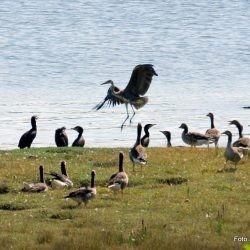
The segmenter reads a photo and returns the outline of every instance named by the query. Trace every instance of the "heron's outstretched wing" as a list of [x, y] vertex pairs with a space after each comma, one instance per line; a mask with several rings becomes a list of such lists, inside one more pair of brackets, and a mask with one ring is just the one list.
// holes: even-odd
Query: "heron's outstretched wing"
[[137, 97], [141, 95], [145, 95], [145, 94], [149, 88], [150, 85], [152, 80], [152, 78], [155, 74], [157, 77], [157, 74], [154, 69], [152, 64], [143, 64], [141, 65], [137, 65], [134, 69], [131, 76], [130, 80], [128, 84], [124, 90], [124, 95], [127, 96], [133, 96]]
[[102, 108], [105, 103], [107, 102], [107, 104], [110, 108], [111, 104], [113, 106], [118, 105], [123, 103], [125, 102], [121, 99], [123, 98], [119, 98], [119, 94], [118, 94], [121, 90], [118, 87], [114, 86], [114, 92], [117, 93], [117, 95], [114, 95], [112, 91], [113, 86], [112, 88], [112, 86], [108, 89], [107, 94], [103, 101], [102, 101], [95, 106], [94, 109], [98, 110]]

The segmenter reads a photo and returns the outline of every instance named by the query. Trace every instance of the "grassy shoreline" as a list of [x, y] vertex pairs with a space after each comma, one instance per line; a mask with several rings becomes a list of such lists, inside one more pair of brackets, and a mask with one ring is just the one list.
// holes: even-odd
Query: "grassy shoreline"
[[[0, 238], [1, 242], [0, 249], [12, 248], [17, 249], [162, 249], [242, 249], [245, 242], [234, 241], [234, 236], [241, 236], [250, 238], [249, 172], [250, 162], [246, 157], [239, 163], [237, 171], [218, 173], [217, 170], [223, 167], [223, 155], [224, 149], [204, 148], [194, 149], [184, 148], [151, 148], [147, 150], [149, 159], [148, 164], [141, 173], [139, 165], [134, 174], [128, 155], [129, 148], [36, 148], [21, 150], [0, 150], [0, 191], [4, 190], [8, 193], [0, 194], [1, 233]], [[68, 172], [74, 183], [74, 189], [90, 180], [90, 171], [95, 168], [96, 172], [97, 197], [85, 207], [76, 207], [74, 201], [62, 199], [70, 192], [67, 190], [50, 190], [46, 193], [36, 194], [31, 194], [20, 192], [24, 181], [29, 182], [38, 180], [38, 166], [43, 163], [46, 173], [51, 170], [60, 171], [60, 160], [66, 160]], [[107, 180], [111, 174], [117, 171], [118, 163], [118, 155], [121, 150], [125, 153], [124, 167], [129, 177], [129, 187], [125, 189], [124, 197], [112, 194], [105, 186]]]

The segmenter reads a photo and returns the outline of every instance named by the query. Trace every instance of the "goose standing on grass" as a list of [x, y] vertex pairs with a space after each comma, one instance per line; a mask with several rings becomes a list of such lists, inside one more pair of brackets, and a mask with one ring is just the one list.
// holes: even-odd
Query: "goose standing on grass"
[[224, 168], [225, 170], [226, 166], [228, 160], [234, 163], [235, 165], [235, 170], [237, 166], [237, 164], [243, 157], [243, 150], [237, 147], [234, 147], [231, 145], [232, 141], [232, 133], [228, 130], [222, 133], [228, 136], [228, 141], [227, 146], [224, 153], [225, 162], [224, 163]]
[[115, 86], [112, 80], [107, 81], [102, 84], [111, 84], [111, 87], [108, 89], [107, 94], [103, 101], [102, 101], [93, 108], [97, 110], [101, 109], [106, 102], [109, 106], [113, 106], [121, 104], [125, 104], [127, 113], [127, 116], [121, 126], [121, 131], [123, 128], [123, 126], [129, 117], [128, 106], [129, 105], [131, 106], [133, 113], [132, 118], [131, 116], [130, 123], [131, 123], [133, 118], [135, 114], [134, 108], [139, 109], [143, 107], [148, 101], [148, 97], [144, 96], [148, 90], [150, 86], [153, 76], [157, 76], [152, 64], [142, 64], [138, 65], [134, 68], [129, 82], [124, 90], [122, 90]]
[[144, 147], [148, 147], [150, 140], [149, 135], [150, 137], [149, 130], [152, 126], [157, 125], [155, 124], [147, 124], [144, 126], [144, 130], [145, 134], [141, 139], [141, 145]]
[[68, 137], [65, 131], [66, 129], [66, 127], [63, 127], [56, 129], [55, 134], [55, 142], [58, 148], [59, 147], [67, 147], [68, 145]]
[[250, 146], [250, 138], [245, 136], [244, 137], [242, 133], [243, 131], [243, 125], [237, 120], [233, 120], [229, 122], [230, 125], [234, 125], [238, 128], [239, 134], [239, 139], [237, 140], [233, 143], [233, 147], [240, 147], [249, 148]]
[[26, 148], [26, 147], [30, 148], [32, 143], [36, 136], [37, 132], [37, 128], [36, 121], [38, 118], [37, 116], [32, 116], [31, 119], [31, 124], [32, 128], [28, 131], [24, 133], [21, 137], [19, 141], [18, 147], [21, 149]]
[[167, 140], [167, 147], [172, 147], [171, 140], [171, 132], [169, 131], [159, 131], [162, 133], [166, 136]]
[[44, 167], [42, 165], [39, 167], [40, 177], [40, 182], [36, 183], [31, 183], [31, 184], [24, 182], [24, 186], [22, 190], [22, 191], [27, 192], [44, 192], [48, 191], [48, 186], [45, 184], [44, 179]]
[[83, 203], [85, 204], [85, 207], [89, 201], [94, 198], [95, 198], [97, 191], [96, 193], [95, 180], [95, 176], [96, 174], [94, 170], [92, 170], [91, 175], [91, 187], [86, 187], [80, 188], [77, 190], [73, 192], [72, 192], [67, 196], [63, 198], [70, 198], [78, 203], [78, 205], [82, 205], [80, 204]]
[[55, 178], [51, 181], [51, 185], [53, 189], [55, 189], [59, 188], [59, 189], [67, 187], [67, 188], [71, 188], [73, 187], [73, 183], [69, 178], [67, 174], [66, 166], [66, 162], [65, 161], [61, 161], [61, 174], [59, 174], [53, 171], [49, 172], [51, 173], [49, 174]]
[[72, 147], [84, 147], [85, 143], [85, 140], [82, 135], [84, 130], [83, 129], [81, 126], [77, 126], [71, 129], [74, 130], [78, 132], [78, 136], [75, 140], [72, 145]]
[[204, 134], [196, 132], [188, 132], [188, 126], [184, 123], [183, 122], [179, 128], [182, 128], [184, 130], [182, 134], [182, 138], [183, 142], [191, 146], [192, 147], [201, 146], [199, 145], [207, 144], [207, 145], [212, 142], [211, 138], [208, 136]]
[[209, 136], [209, 137], [214, 141], [215, 147], [218, 147], [218, 143], [220, 136], [220, 132], [216, 127], [215, 129], [214, 122], [214, 117], [213, 112], [212, 114], [211, 112], [206, 115], [209, 117], [210, 117], [211, 124], [211, 128], [206, 131], [205, 135]]
[[124, 156], [123, 152], [120, 152], [119, 155], [119, 171], [111, 176], [107, 185], [113, 192], [121, 190], [123, 196], [123, 190], [128, 184], [128, 177], [126, 173], [123, 168], [123, 162]]
[[129, 154], [131, 160], [133, 164], [133, 171], [135, 171], [134, 167], [136, 163], [141, 165], [141, 171], [142, 169], [142, 165], [145, 165], [147, 162], [147, 155], [146, 150], [141, 144], [141, 135], [142, 127], [141, 123], [138, 123], [137, 130], [137, 139], [135, 145], [130, 149]]

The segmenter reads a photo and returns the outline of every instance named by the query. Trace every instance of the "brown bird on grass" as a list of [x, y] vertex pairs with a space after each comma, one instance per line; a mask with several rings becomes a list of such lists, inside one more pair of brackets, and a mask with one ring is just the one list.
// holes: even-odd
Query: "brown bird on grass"
[[210, 129], [207, 129], [206, 133], [204, 134], [208, 136], [212, 139], [213, 142], [214, 140], [215, 147], [218, 147], [218, 143], [220, 136], [220, 132], [216, 127], [215, 129], [214, 122], [214, 117], [213, 113], [210, 112], [209, 114], [208, 112], [207, 116], [210, 117], [211, 125]]
[[235, 147], [240, 147], [249, 148], [250, 146], [250, 138], [245, 136], [242, 134], [243, 130], [243, 125], [237, 120], [233, 120], [229, 122], [230, 125], [234, 125], [238, 128], [239, 134], [239, 139], [234, 142], [233, 145]]
[[237, 164], [243, 157], [243, 150], [241, 148], [235, 147], [234, 147], [231, 145], [232, 141], [232, 133], [228, 130], [222, 133], [228, 136], [228, 139], [227, 146], [224, 153], [225, 162], [224, 163], [224, 170], [226, 167], [227, 161], [230, 161], [234, 163], [236, 170]]
[[102, 84], [111, 84], [111, 86], [108, 90], [107, 94], [103, 101], [102, 101], [93, 108], [97, 110], [101, 109], [106, 102], [109, 106], [113, 106], [121, 104], [125, 104], [127, 113], [127, 116], [121, 126], [121, 130], [129, 117], [128, 106], [129, 105], [131, 106], [133, 113], [132, 118], [131, 116], [130, 123], [131, 123], [133, 118], [135, 114], [134, 108], [139, 109], [143, 107], [148, 101], [148, 97], [143, 97], [149, 89], [153, 76], [157, 76], [152, 64], [141, 64], [143, 65], [138, 65], [134, 68], [129, 82], [124, 90], [122, 90], [115, 86], [112, 80], [107, 81]]
[[39, 168], [40, 178], [40, 182], [36, 183], [29, 183], [31, 184], [24, 182], [24, 186], [22, 190], [22, 191], [27, 192], [44, 192], [48, 191], [48, 186], [45, 184], [44, 179], [44, 167], [41, 165]]
[[123, 195], [123, 190], [128, 184], [128, 177], [125, 171], [124, 172], [123, 163], [124, 156], [123, 152], [120, 152], [119, 155], [119, 168], [117, 173], [111, 175], [111, 176], [109, 180], [107, 185], [111, 190], [115, 192], [121, 190], [121, 191]]
[[94, 170], [92, 170], [91, 175], [91, 185], [90, 187], [88, 186], [80, 188], [75, 191], [70, 193], [68, 196], [64, 197], [65, 198], [70, 198], [78, 203], [78, 205], [82, 205], [80, 204], [83, 203], [85, 204], [85, 207], [91, 199], [95, 198], [97, 191], [96, 193], [95, 180], [95, 176], [96, 174]]
[[66, 188], [71, 188], [73, 187], [73, 183], [69, 178], [67, 174], [66, 166], [66, 162], [65, 161], [61, 161], [61, 174], [57, 173], [53, 171], [52, 170], [49, 174], [55, 178], [51, 181], [51, 185], [53, 189], [57, 189]]
[[189, 145], [191, 145], [191, 147], [195, 147], [200, 145], [207, 144], [207, 145], [212, 142], [213, 142], [210, 137], [204, 134], [197, 132], [188, 132], [188, 126], [184, 123], [182, 123], [180, 127], [178, 127], [183, 129], [182, 138], [183, 142]]
[[141, 171], [142, 169], [142, 165], [145, 165], [147, 162], [147, 155], [146, 150], [141, 144], [141, 135], [142, 127], [141, 123], [138, 123], [137, 130], [137, 139], [135, 145], [130, 149], [129, 154], [131, 160], [133, 164], [133, 171], [135, 171], [134, 167], [136, 163], [141, 165]]

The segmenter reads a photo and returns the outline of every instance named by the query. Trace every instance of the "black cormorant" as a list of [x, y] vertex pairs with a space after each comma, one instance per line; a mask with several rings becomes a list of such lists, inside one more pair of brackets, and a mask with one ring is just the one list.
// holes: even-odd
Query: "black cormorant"
[[72, 147], [84, 147], [85, 143], [85, 140], [82, 135], [84, 130], [83, 129], [81, 126], [77, 126], [71, 129], [74, 130], [78, 132], [79, 133], [77, 138], [75, 140], [72, 145]]
[[67, 147], [68, 145], [68, 138], [66, 132], [65, 133], [66, 127], [64, 127], [56, 129], [55, 134], [55, 142], [58, 148], [59, 147]]
[[162, 133], [166, 136], [167, 142], [167, 147], [172, 147], [171, 140], [171, 132], [169, 131], [159, 131]]
[[145, 134], [142, 138], [141, 141], [142, 146], [144, 147], [148, 147], [150, 141], [149, 134], [150, 136], [149, 131], [149, 129], [156, 124], [147, 124], [144, 126], [144, 130]]
[[30, 148], [32, 143], [36, 136], [37, 132], [36, 120], [39, 118], [36, 116], [32, 116], [31, 118], [31, 122], [32, 128], [28, 131], [22, 135], [19, 141], [18, 147], [21, 149], [25, 148], [26, 147]]

